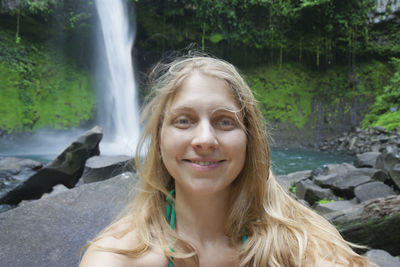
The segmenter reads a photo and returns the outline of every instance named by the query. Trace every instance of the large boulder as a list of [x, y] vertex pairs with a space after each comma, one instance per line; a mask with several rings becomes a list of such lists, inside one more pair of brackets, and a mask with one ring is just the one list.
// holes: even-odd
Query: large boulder
[[296, 196], [307, 201], [310, 205], [312, 205], [317, 201], [322, 199], [329, 200], [333, 200], [337, 199], [334, 195], [332, 191], [329, 189], [322, 188], [319, 186], [315, 184], [310, 180], [303, 180], [305, 181], [300, 181], [296, 186]]
[[391, 255], [387, 252], [383, 250], [377, 249], [373, 249], [368, 251], [365, 255], [365, 256], [380, 267], [399, 267], [400, 265], [400, 259], [395, 257]]
[[0, 160], [0, 177], [5, 176], [12, 176], [17, 179], [22, 180], [23, 180], [28, 177], [26, 175], [36, 171], [40, 169], [43, 165], [41, 162], [35, 161], [31, 159], [20, 158], [10, 157], [1, 157]]
[[358, 154], [357, 153], [356, 158], [354, 162], [354, 166], [358, 168], [373, 168], [375, 165], [377, 158], [380, 154], [379, 152], [364, 152], [366, 153]]
[[68, 147], [58, 156], [51, 162], [28, 179], [1, 198], [0, 199], [0, 204], [16, 205], [23, 200], [36, 199], [40, 198], [43, 194], [51, 191], [54, 185], [61, 184], [69, 188], [74, 187], [83, 172], [85, 161], [89, 158], [100, 153], [99, 148], [99, 143], [103, 135], [101, 127], [96, 126], [82, 135]]
[[85, 164], [85, 168], [82, 176], [79, 182], [82, 183], [88, 183], [100, 181], [108, 179], [116, 176], [120, 174], [128, 171], [132, 172], [135, 168], [134, 158], [127, 156], [93, 156], [87, 160]]
[[277, 176], [277, 180], [280, 185], [288, 192], [289, 192], [290, 187], [293, 186], [299, 182], [304, 180], [312, 178], [312, 174], [313, 175], [311, 170], [304, 170], [306, 171], [301, 171], [290, 173], [291, 174]]
[[330, 188], [336, 195], [350, 199], [354, 197], [354, 188], [361, 184], [366, 183], [372, 181], [371, 176], [373, 175], [374, 169], [366, 168], [356, 168], [346, 163], [338, 165], [340, 167], [335, 167], [336, 172], [332, 170], [329, 170], [328, 174], [314, 177], [314, 182], [318, 185], [324, 188]]
[[345, 239], [351, 242], [366, 245], [374, 248], [386, 250], [388, 252], [393, 255], [400, 255], [400, 199], [400, 195], [372, 200], [364, 203], [356, 209], [351, 209], [337, 213], [333, 216], [328, 214], [327, 218], [334, 224]]
[[385, 151], [378, 156], [376, 161], [375, 168], [385, 170], [383, 171], [389, 172], [398, 164], [400, 163], [400, 156], [396, 153], [390, 152], [385, 150]]
[[1, 231], [0, 246], [0, 265], [10, 267], [30, 266], [34, 267], [51, 266], [78, 266], [80, 258], [80, 249], [98, 234], [104, 227], [108, 225], [129, 201], [130, 190], [134, 185], [136, 178], [129, 172], [103, 182], [87, 184], [50, 196], [35, 201], [31, 201], [19, 207], [0, 214], [0, 227]]
[[377, 198], [385, 197], [396, 194], [391, 187], [383, 183], [378, 181], [362, 184], [358, 186], [354, 189], [354, 193], [359, 202], [363, 202]]
[[391, 179], [397, 187], [398, 188], [400, 189], [400, 163], [394, 165], [393, 169], [389, 171], [389, 175]]
[[29, 159], [10, 157], [0, 157], [0, 197], [4, 196], [8, 192], [10, 191], [22, 182], [32, 175], [44, 165], [40, 162]]
[[317, 213], [321, 214], [322, 215], [334, 212], [342, 211], [350, 209], [356, 206], [357, 205], [353, 202], [355, 201], [341, 200], [337, 200], [339, 201], [335, 201], [324, 203], [315, 203], [317, 204], [313, 207]]

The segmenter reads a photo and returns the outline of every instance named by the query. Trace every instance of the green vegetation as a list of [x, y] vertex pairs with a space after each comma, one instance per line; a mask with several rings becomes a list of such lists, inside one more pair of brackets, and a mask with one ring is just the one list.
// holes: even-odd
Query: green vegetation
[[[370, 17], [374, 12], [376, 0], [357, 1], [319, 0], [282, 1], [262, 0], [187, 0], [183, 1], [163, 0], [127, 0], [129, 12], [135, 9], [137, 25], [136, 49], [140, 52], [139, 64], [142, 72], [165, 52], [184, 48], [194, 42], [197, 47], [230, 61], [244, 70], [262, 108], [263, 115], [270, 121], [294, 124], [299, 128], [316, 125], [317, 117], [316, 102], [322, 107], [324, 126], [335, 128], [335, 117], [349, 118], [356, 102], [362, 117], [370, 104], [374, 103], [363, 122], [363, 127], [380, 125], [392, 129], [399, 126], [400, 116], [399, 91], [400, 25], [397, 19], [372, 24]], [[86, 71], [92, 68], [93, 27], [95, 10], [93, 1], [20, 0], [15, 2], [17, 6], [10, 10], [2, 10], [0, 27], [5, 30], [0, 31], [0, 133], [30, 131], [46, 126], [62, 128], [74, 126], [91, 118], [94, 101]], [[387, 66], [390, 59], [393, 69]]]
[[[277, 66], [266, 66], [250, 69], [246, 71], [249, 82], [262, 109], [263, 114], [268, 121], [290, 122], [300, 128], [304, 126], [306, 122], [312, 119], [312, 114], [313, 102], [316, 98], [321, 99], [325, 105], [333, 108], [346, 98], [348, 103], [352, 103], [354, 98], [358, 97], [360, 102], [372, 100], [386, 83], [390, 76], [390, 69], [384, 64], [378, 61], [372, 61], [364, 63], [360, 63], [352, 77], [350, 79], [345, 66], [336, 66], [325, 71], [321, 71], [317, 72], [298, 63], [292, 64], [287, 63], [283, 64], [281, 68]], [[344, 112], [351, 112], [351, 106], [344, 106]]]
[[317, 201], [319, 202], [317, 203], [322, 204], [326, 204], [334, 202], [336, 200], [332, 200], [322, 199]]
[[363, 122], [363, 127], [374, 126], [382, 126], [389, 130], [393, 130], [396, 127], [400, 129], [400, 58], [392, 58], [391, 63], [395, 70], [393, 75], [390, 80], [388, 84], [384, 87], [383, 92], [376, 97], [375, 102], [372, 106], [370, 112], [366, 116]]
[[296, 187], [297, 189], [296, 185], [291, 185], [289, 188], [290, 192], [293, 192], [291, 193], [296, 194]]
[[13, 33], [1, 31], [0, 54], [0, 131], [9, 133], [13, 132], [32, 131], [45, 127], [64, 128], [78, 126], [82, 120], [89, 120], [92, 116], [92, 112], [94, 105], [94, 98], [89, 81], [88, 75], [63, 58], [54, 49], [22, 39], [18, 44], [14, 43]]

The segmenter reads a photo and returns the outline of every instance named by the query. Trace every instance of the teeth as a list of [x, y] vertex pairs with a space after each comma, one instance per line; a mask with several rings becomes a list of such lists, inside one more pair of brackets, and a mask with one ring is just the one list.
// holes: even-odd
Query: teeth
[[208, 166], [213, 164], [216, 162], [208, 162], [200, 161], [196, 161], [192, 163], [194, 163], [202, 166]]

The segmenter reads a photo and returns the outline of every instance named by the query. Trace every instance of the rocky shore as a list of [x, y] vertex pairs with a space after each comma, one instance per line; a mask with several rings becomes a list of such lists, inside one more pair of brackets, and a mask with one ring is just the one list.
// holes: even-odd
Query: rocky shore
[[[0, 158], [0, 185], [8, 190], [0, 196], [0, 207], [7, 211], [0, 213], [0, 227], [1, 231], [0, 248], [0, 262], [6, 266], [77, 266], [80, 258], [80, 249], [104, 227], [109, 224], [129, 200], [137, 178], [132, 157], [107, 157], [99, 155], [98, 145], [102, 137], [102, 131], [98, 126], [82, 135], [49, 164], [44, 167], [34, 161], [11, 158]], [[339, 138], [325, 143], [325, 150], [330, 150], [337, 143], [341, 148], [335, 152], [359, 153], [354, 163], [331, 164], [319, 169], [297, 172], [276, 177], [280, 184], [301, 203], [310, 207], [333, 223], [346, 240], [359, 244], [367, 245], [371, 250], [360, 251], [383, 267], [400, 266], [400, 246], [400, 176], [399, 137], [397, 133], [387, 133], [382, 129], [376, 128], [368, 130], [368, 134], [358, 129]]]
[[394, 150], [400, 148], [400, 131], [396, 130], [392, 131], [387, 131], [385, 128], [377, 126], [379, 127], [362, 129], [360, 128], [355, 128], [341, 136], [333, 139], [329, 139], [322, 141], [319, 145], [320, 150], [334, 153], [347, 154], [354, 155], [367, 152], [379, 152], [384, 149], [390, 150]]

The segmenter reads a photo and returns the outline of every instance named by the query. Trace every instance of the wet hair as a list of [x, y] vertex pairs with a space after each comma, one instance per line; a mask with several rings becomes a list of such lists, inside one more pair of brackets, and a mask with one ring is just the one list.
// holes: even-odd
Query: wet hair
[[[231, 64], [223, 60], [208, 56], [191, 54], [164, 64], [159, 63], [150, 74], [152, 90], [147, 99], [142, 114], [145, 125], [136, 154], [136, 164], [140, 178], [135, 191], [135, 197], [122, 216], [131, 223], [126, 232], [134, 230], [138, 238], [138, 244], [130, 251], [111, 248], [104, 249], [132, 257], [139, 257], [155, 246], [161, 248], [167, 257], [172, 256], [176, 259], [184, 258], [193, 262], [192, 266], [198, 266], [199, 262], [195, 248], [176, 234], [170, 227], [165, 218], [166, 198], [174, 185], [174, 181], [162, 162], [160, 151], [160, 131], [168, 104], [182, 84], [192, 73], [197, 72], [226, 81], [240, 109], [243, 125], [247, 138], [247, 147], [244, 167], [232, 185], [224, 234], [237, 243], [245, 233], [248, 239], [239, 252], [240, 266], [314, 266], [320, 261], [347, 266], [373, 266], [367, 259], [353, 252], [350, 246], [356, 246], [345, 241], [331, 224], [313, 211], [297, 202], [288, 195], [277, 182], [270, 168], [270, 151], [265, 123], [251, 90], [237, 69]], [[112, 224], [96, 238], [94, 242], [106, 235], [113, 226]], [[140, 151], [147, 150], [146, 155], [142, 159]]]

